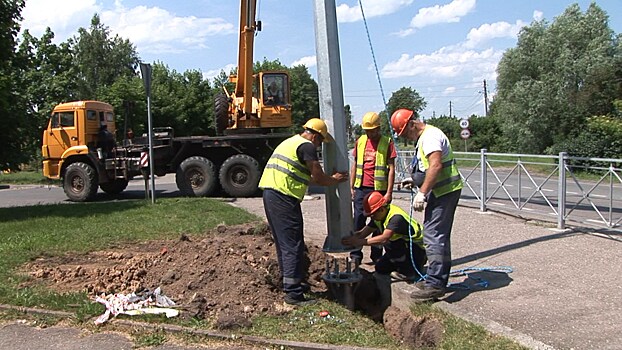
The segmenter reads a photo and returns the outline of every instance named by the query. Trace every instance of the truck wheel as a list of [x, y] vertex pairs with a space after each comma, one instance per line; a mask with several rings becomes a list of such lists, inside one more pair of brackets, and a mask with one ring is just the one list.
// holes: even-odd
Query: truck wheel
[[229, 126], [229, 98], [223, 93], [218, 93], [215, 97], [215, 101], [214, 105], [216, 126], [216, 131], [217, 135], [223, 135], [224, 130]]
[[212, 194], [216, 186], [217, 182], [216, 174], [214, 164], [206, 158], [198, 156], [194, 156], [186, 159], [181, 163], [176, 172], [176, 183], [178, 188], [183, 195], [194, 197], [208, 196]]
[[124, 179], [116, 179], [116, 180], [106, 183], [101, 183], [99, 186], [102, 190], [103, 191], [108, 194], [118, 194], [124, 191], [128, 185], [128, 181]]
[[83, 202], [91, 200], [94, 198], [97, 192], [98, 185], [98, 181], [95, 170], [88, 164], [81, 162], [75, 162], [68, 166], [65, 172], [63, 180], [63, 188], [65, 193], [70, 200], [76, 202]]
[[223, 163], [220, 169], [219, 176], [220, 183], [224, 191], [232, 197], [248, 197], [257, 193], [259, 180], [261, 175], [258, 162], [253, 158], [247, 155], [239, 154], [230, 157]]

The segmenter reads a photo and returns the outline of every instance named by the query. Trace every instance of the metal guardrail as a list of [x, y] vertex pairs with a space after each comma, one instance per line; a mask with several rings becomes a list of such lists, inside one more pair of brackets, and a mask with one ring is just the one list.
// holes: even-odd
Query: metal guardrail
[[[520, 212], [529, 217], [541, 217], [548, 221], [555, 217], [558, 229], [564, 229], [568, 221], [615, 230], [622, 230], [622, 159], [573, 157], [563, 152], [556, 156], [520, 154], [490, 153], [484, 148], [478, 152], [454, 152], [465, 186], [462, 193], [462, 200], [471, 200], [477, 202], [481, 211], [491, 210]], [[410, 170], [405, 164], [410, 164], [414, 155], [414, 151], [398, 151], [397, 181], [407, 177]]]

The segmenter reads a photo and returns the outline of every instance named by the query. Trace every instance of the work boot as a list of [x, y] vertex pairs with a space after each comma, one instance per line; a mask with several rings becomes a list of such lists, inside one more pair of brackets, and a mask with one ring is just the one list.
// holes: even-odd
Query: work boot
[[306, 298], [303, 296], [298, 297], [294, 297], [289, 295], [286, 295], [284, 299], [285, 303], [296, 306], [305, 306], [312, 305], [317, 303], [317, 299]]
[[428, 284], [424, 284], [422, 288], [414, 290], [411, 294], [411, 299], [416, 303], [420, 303], [424, 302], [433, 301], [444, 296], [446, 292], [446, 289], [441, 287], [432, 286]]
[[422, 290], [425, 288], [425, 279], [423, 279], [423, 280], [415, 282], [414, 285], [417, 289]]

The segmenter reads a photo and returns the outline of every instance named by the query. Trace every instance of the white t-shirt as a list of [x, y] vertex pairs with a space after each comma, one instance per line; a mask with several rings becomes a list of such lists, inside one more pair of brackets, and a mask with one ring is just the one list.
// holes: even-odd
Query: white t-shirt
[[[424, 133], [418, 143], [422, 149], [426, 157], [430, 154], [436, 151], [442, 151], [442, 157], [448, 156], [449, 151], [449, 141], [446, 135], [439, 129], [435, 127], [427, 127]], [[422, 160], [418, 159], [418, 166], [421, 171], [425, 171]], [[417, 152], [417, 159], [419, 156], [419, 152]]]

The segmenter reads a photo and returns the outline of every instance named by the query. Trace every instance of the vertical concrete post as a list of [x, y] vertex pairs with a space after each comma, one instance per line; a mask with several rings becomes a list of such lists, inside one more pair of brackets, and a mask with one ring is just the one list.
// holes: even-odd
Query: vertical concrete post
[[[317, 68], [318, 75], [320, 114], [322, 119], [327, 123], [329, 130], [334, 136], [335, 142], [323, 144], [323, 158], [325, 171], [330, 174], [336, 171], [349, 171], [346, 128], [338, 33], [335, 0], [314, 0]], [[352, 203], [349, 182], [344, 182], [336, 186], [326, 187], [326, 206], [328, 235], [324, 244], [324, 251], [331, 252], [343, 252], [351, 250], [341, 244], [341, 238], [352, 234]]]
[[559, 152], [558, 166], [559, 170], [558, 177], [558, 213], [557, 217], [558, 221], [557, 228], [560, 229], [565, 229], [565, 217], [566, 185], [566, 167], [565, 169], [566, 161], [566, 152]]
[[481, 186], [480, 191], [480, 211], [484, 213], [487, 209], [486, 207], [487, 191], [487, 164], [486, 153], [487, 149], [480, 149], [480, 182]]

